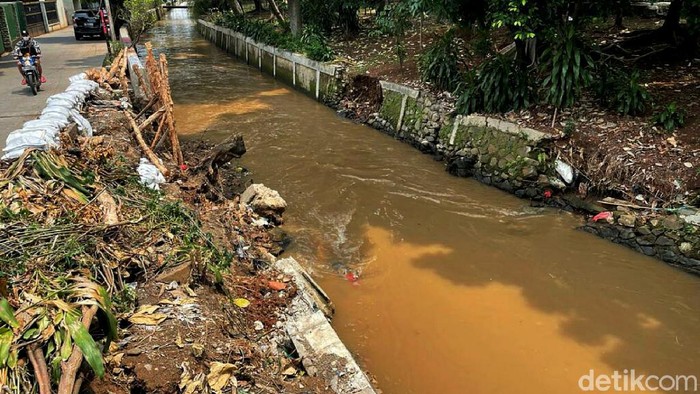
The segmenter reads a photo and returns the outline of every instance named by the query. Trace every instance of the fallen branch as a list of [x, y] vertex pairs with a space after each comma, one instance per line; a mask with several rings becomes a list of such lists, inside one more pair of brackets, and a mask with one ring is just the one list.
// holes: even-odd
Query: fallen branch
[[167, 177], [170, 173], [167, 168], [163, 166], [159, 159], [146, 143], [140, 130], [134, 118], [129, 112], [124, 112], [129, 120], [131, 125], [134, 132], [135, 137], [141, 148], [144, 153], [151, 162], [163, 175]]
[[[76, 380], [76, 375], [83, 359], [83, 355], [78, 345], [74, 343], [72, 352], [68, 360], [61, 363], [61, 378], [59, 383], [58, 394], [73, 394], [73, 391]], [[93, 305], [88, 308], [87, 306], [82, 306], [82, 325], [88, 330], [98, 309], [97, 305]]]

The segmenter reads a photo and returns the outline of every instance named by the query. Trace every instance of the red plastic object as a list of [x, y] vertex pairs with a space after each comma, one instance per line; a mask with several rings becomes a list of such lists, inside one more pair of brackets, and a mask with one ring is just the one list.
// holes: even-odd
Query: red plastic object
[[353, 273], [352, 272], [348, 272], [345, 276], [346, 279], [350, 282], [354, 283], [358, 281], [359, 279], [360, 278]]
[[602, 212], [601, 212], [594, 216], [592, 219], [593, 222], [596, 222], [600, 220], [605, 220], [613, 216], [612, 212], [606, 211]]
[[180, 166], [180, 170], [182, 171], [186, 171], [188, 168], [189, 167], [185, 164], [181, 164]]
[[548, 199], [552, 197], [552, 192], [550, 190], [546, 190], [545, 192], [544, 190], [544, 197]]

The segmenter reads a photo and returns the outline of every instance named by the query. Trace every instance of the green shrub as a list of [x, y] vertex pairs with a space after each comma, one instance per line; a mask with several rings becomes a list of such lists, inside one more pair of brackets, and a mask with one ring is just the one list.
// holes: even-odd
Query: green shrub
[[419, 59], [419, 67], [421, 74], [423, 80], [431, 83], [438, 88], [443, 90], [454, 91], [458, 84], [461, 78], [461, 74], [459, 64], [459, 49], [454, 39], [454, 31], [450, 30], [441, 38], [434, 43]]
[[318, 29], [313, 26], [304, 26], [304, 30], [300, 37], [300, 40], [308, 57], [314, 60], [321, 61], [329, 61], [334, 58], [334, 54], [331, 48], [328, 46], [326, 38]]
[[677, 107], [676, 103], [672, 102], [661, 112], [656, 114], [653, 118], [654, 124], [658, 125], [664, 128], [666, 131], [671, 132], [678, 128], [684, 126], [686, 113], [683, 109]]
[[327, 41], [325, 37], [318, 28], [311, 26], [306, 26], [303, 33], [299, 37], [295, 37], [288, 33], [288, 28], [262, 20], [252, 20], [231, 12], [212, 14], [210, 19], [214, 24], [228, 28], [241, 33], [249, 37], [258, 42], [295, 52], [301, 52], [307, 55], [311, 59], [319, 61], [328, 61], [333, 59], [334, 55], [332, 49], [327, 45]]
[[592, 85], [595, 96], [601, 106], [615, 110], [623, 115], [637, 115], [643, 113], [650, 98], [649, 94], [644, 87], [639, 84], [640, 73], [636, 70], [630, 72], [610, 63], [602, 63], [597, 65], [596, 72], [596, 77]]
[[472, 41], [471, 48], [475, 55], [482, 58], [487, 57], [492, 51], [493, 43], [490, 35], [490, 31], [486, 29], [480, 29], [477, 34], [476, 39]]
[[569, 25], [562, 33], [557, 36], [550, 47], [546, 48], [542, 55], [541, 69], [546, 76], [542, 84], [547, 102], [559, 108], [572, 106], [584, 88], [590, 85], [592, 78], [589, 68], [593, 63], [583, 43], [578, 36], [573, 26]]
[[614, 95], [616, 109], [620, 114], [627, 115], [637, 115], [642, 113], [645, 111], [647, 102], [650, 100], [650, 96], [646, 89], [639, 84], [639, 72], [636, 70], [629, 74], [623, 74], [628, 77], [624, 77], [618, 82], [620, 83], [615, 96]]
[[406, 31], [411, 25], [411, 14], [408, 5], [400, 2], [381, 14], [375, 18], [377, 29], [369, 34], [376, 36], [386, 34], [393, 38], [393, 50], [397, 57], [401, 69], [403, 69], [404, 62], [407, 55], [405, 44]]
[[534, 94], [527, 71], [515, 63], [510, 57], [499, 55], [482, 64], [476, 74], [468, 74], [458, 93], [460, 97], [457, 104], [459, 113], [468, 113], [482, 110], [491, 113], [512, 111], [528, 107], [533, 100]]

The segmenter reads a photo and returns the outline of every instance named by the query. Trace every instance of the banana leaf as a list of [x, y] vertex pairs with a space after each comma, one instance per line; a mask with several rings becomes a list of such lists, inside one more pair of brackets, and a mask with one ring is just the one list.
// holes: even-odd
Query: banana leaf
[[67, 313], [65, 318], [66, 326], [73, 340], [82, 352], [84, 357], [95, 373], [100, 378], [104, 376], [104, 365], [101, 351], [88, 331], [82, 324], [79, 318], [75, 315], [71, 313]]

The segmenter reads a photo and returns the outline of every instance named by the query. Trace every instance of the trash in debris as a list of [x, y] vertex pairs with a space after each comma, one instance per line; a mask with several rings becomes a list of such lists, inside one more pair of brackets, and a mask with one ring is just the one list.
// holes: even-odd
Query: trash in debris
[[244, 298], [237, 298], [233, 300], [233, 303], [237, 306], [241, 308], [245, 308], [249, 306], [250, 305], [250, 301]]
[[594, 222], [596, 222], [600, 220], [607, 220], [607, 219], [612, 217], [613, 216], [612, 212], [606, 211], [602, 212], [601, 212], [594, 216], [591, 220]]
[[166, 181], [163, 175], [157, 167], [152, 164], [145, 158], [141, 158], [137, 171], [141, 179], [141, 183], [152, 189], [156, 190], [160, 190], [159, 184], [163, 183]]
[[273, 290], [279, 291], [283, 290], [287, 287], [286, 284], [276, 281], [269, 281], [268, 284], [269, 287]]
[[345, 278], [350, 282], [354, 284], [358, 282], [359, 280], [359, 276], [352, 272], [349, 272], [345, 274]]

